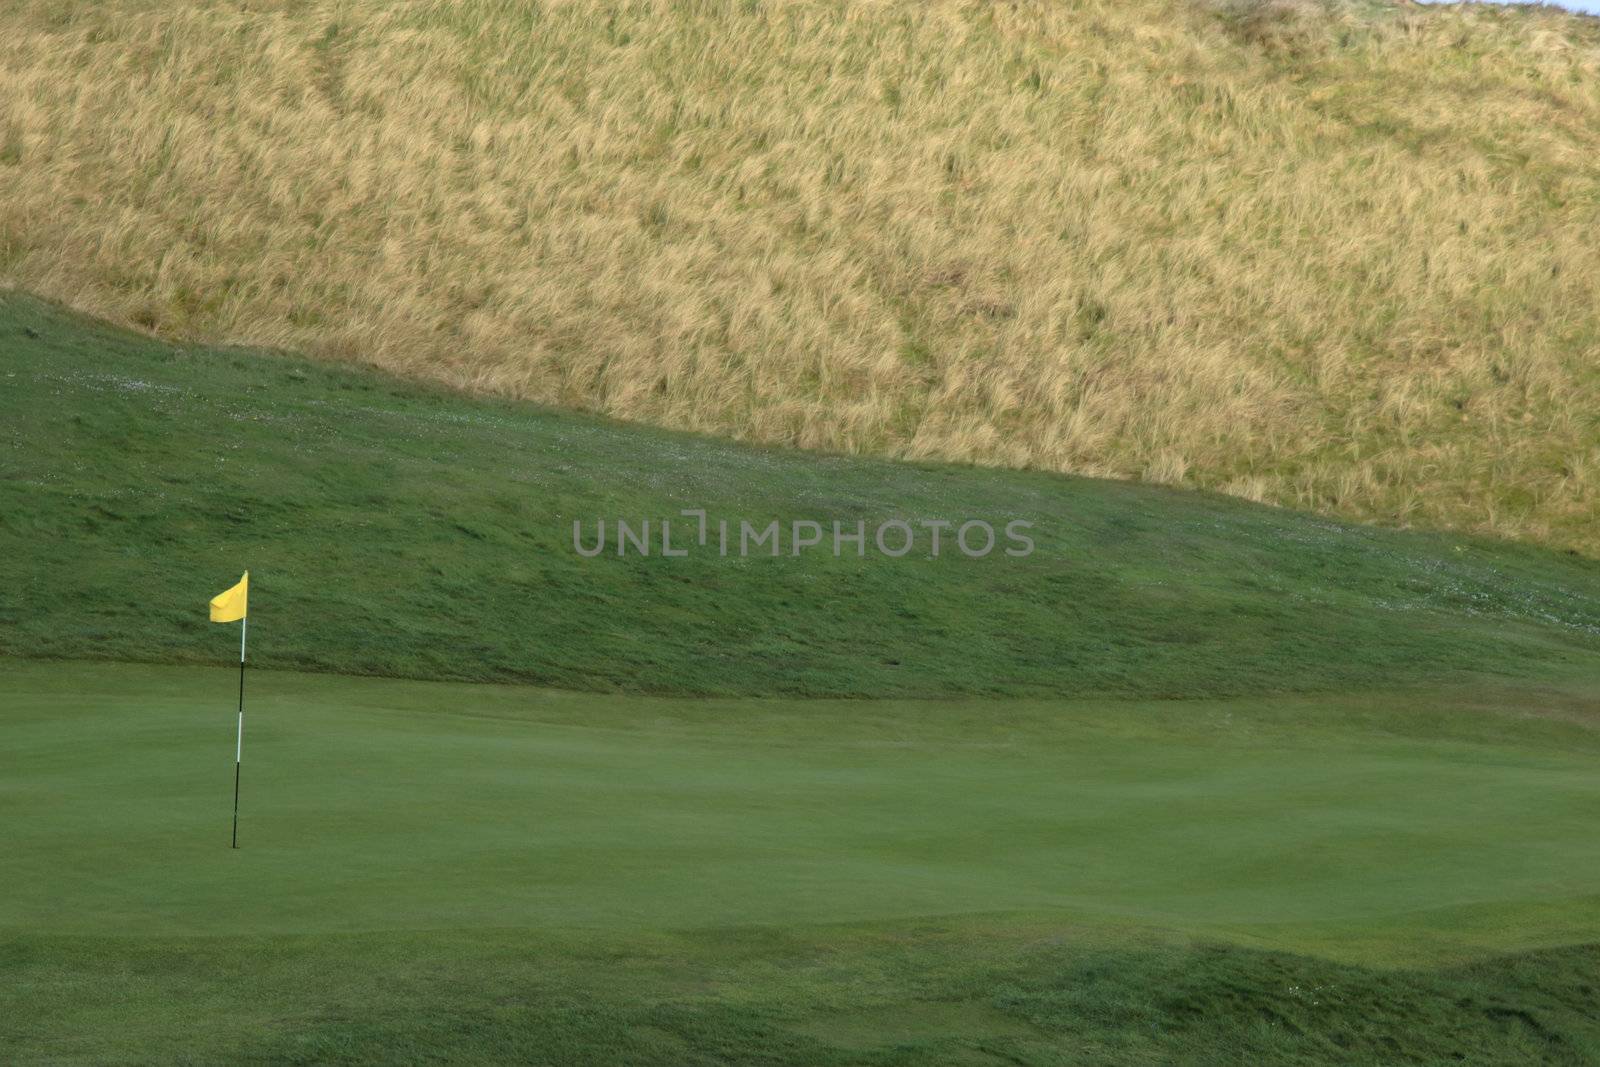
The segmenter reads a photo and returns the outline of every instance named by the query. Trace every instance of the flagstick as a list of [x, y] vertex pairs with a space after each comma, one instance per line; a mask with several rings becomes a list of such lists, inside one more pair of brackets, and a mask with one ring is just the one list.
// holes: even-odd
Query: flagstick
[[241, 642], [238, 720], [236, 743], [236, 763], [232, 848], [237, 849], [237, 834], [240, 776], [240, 770], [242, 759], [242, 724], [244, 691], [245, 647], [247, 628], [247, 615], [241, 619]]

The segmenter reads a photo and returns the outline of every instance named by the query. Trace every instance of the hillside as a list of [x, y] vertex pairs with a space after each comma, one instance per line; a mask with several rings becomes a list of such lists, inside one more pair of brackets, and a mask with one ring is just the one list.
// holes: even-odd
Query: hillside
[[[1556, 12], [1280, 0], [862, 4], [776, 0], [617, 4], [418, 0], [115, 0], [94, 4], [8, 0], [0, 20], [0, 280], [166, 338], [274, 345], [463, 388], [756, 442], [1182, 483], [1357, 519], [1494, 532], [1600, 553], [1600, 244], [1600, 32], [1593, 21]], [[62, 647], [150, 654], [177, 631], [169, 621], [138, 637], [89, 628]], [[372, 655], [325, 654], [309, 639], [293, 661], [347, 666]], [[626, 451], [621, 432], [546, 419]], [[721, 463], [788, 464], [741, 451], [713, 450]], [[1242, 647], [1240, 677], [1260, 677], [1262, 649]], [[256, 376], [288, 405], [295, 392], [264, 367]], [[573, 664], [547, 676], [568, 683], [596, 670]], [[1248, 515], [1205, 501], [1186, 515]], [[382, 459], [408, 478], [426, 458]], [[167, 535], [217, 533], [197, 517]], [[1183, 641], [1155, 640], [1177, 670]], [[484, 670], [519, 670], [491, 647]], [[1124, 684], [1095, 671], [1056, 681]], [[349, 431], [371, 443], [380, 416]], [[1118, 489], [1107, 500], [1168, 500]]]
[[[1594, 1013], [1600, 562], [1527, 544], [1354, 525], [1203, 492], [1063, 475], [770, 449], [495, 399], [293, 354], [152, 340], [17, 293], [0, 293], [0, 798], [8, 891], [0, 896], [0, 1062], [147, 1063], [943, 1064], [1192, 1064], [1595, 1063], [1600, 1044]], [[751, 524], [1027, 521], [1032, 553], [971, 557], [923, 537], [905, 557], [802, 548], [740, 555], [697, 544], [684, 508]], [[237, 627], [208, 624], [203, 603], [250, 567], [248, 702], [235, 720]], [[679, 551], [586, 555], [598, 519], [671, 520]], [[230, 848], [229, 789], [243, 770], [239, 849]]]
[[[1491, 675], [1549, 680], [1594, 672], [1600, 654], [1600, 564], [1580, 556], [1496, 542], [1346, 525], [1215, 495], [1063, 476], [765, 450], [423, 387], [377, 373], [263, 352], [170, 345], [100, 325], [28, 298], [0, 296], [0, 654], [215, 663], [232, 655], [233, 632], [205, 622], [204, 599], [252, 570], [252, 660], [261, 666], [425, 678], [520, 681], [580, 689], [705, 694], [836, 696], [1041, 695], [1197, 696], [1423, 685]], [[977, 559], [922, 536], [911, 554], [891, 559], [869, 541], [892, 520], [990, 521], [998, 547]], [[573, 521], [591, 551], [598, 520], [673, 521], [677, 557], [617, 551], [615, 527], [605, 553], [589, 559], [574, 550]], [[696, 545], [686, 507], [758, 529], [779, 521], [783, 553]], [[866, 526], [869, 545], [792, 549], [794, 521]], [[1003, 527], [1025, 520], [1035, 551], [1009, 557]]]

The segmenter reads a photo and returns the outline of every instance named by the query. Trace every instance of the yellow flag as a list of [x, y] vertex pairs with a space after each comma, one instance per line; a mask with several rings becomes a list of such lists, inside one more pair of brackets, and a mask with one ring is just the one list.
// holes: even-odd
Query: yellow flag
[[240, 581], [234, 586], [213, 598], [210, 602], [210, 621], [220, 623], [232, 622], [245, 618], [247, 614], [248, 580], [248, 571], [246, 571]]

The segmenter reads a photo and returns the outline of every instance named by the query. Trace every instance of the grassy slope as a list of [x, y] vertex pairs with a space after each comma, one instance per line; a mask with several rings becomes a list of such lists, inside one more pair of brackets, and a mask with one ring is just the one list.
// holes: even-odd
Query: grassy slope
[[1593, 1063], [1600, 1052], [1593, 998], [1596, 948], [1557, 946], [1592, 938], [1600, 857], [1590, 845], [1598, 808], [1596, 690], [1185, 703], [705, 701], [257, 672], [247, 726], [242, 850], [227, 850], [230, 670], [0, 661], [6, 744], [0, 751], [0, 840], [8, 887], [0, 899], [0, 1058], [10, 1062], [223, 1062], [844, 1063], [1191, 1064]]
[[[244, 851], [224, 849], [233, 676], [226, 670], [0, 659], [0, 809], [7, 892], [0, 896], [0, 1058], [16, 1061], [726, 1063], [1198, 1063], [1589, 1062], [1600, 1054], [1592, 1013], [1595, 700], [1600, 581], [1594, 561], [1511, 545], [1351, 527], [1218, 497], [1052, 476], [775, 453], [407, 386], [375, 375], [256, 352], [173, 348], [10, 295], [0, 302], [0, 650], [27, 656], [226, 661], [235, 631], [203, 622], [203, 597], [252, 566], [257, 664], [681, 693], [1180, 695], [1398, 685], [1400, 692], [1177, 702], [689, 700], [256, 671], [248, 733]], [[1027, 560], [577, 559], [569, 545], [571, 515], [669, 516], [687, 504], [758, 517], [1026, 516], [1038, 523], [1040, 550]]]
[[1351, 516], [1519, 534], [1600, 552], [1600, 376], [1592, 356], [1600, 342], [1600, 24], [1558, 12], [1291, 0], [1076, 0], [1014, 3], [707, 0], [680, 3], [316, 0], [7, 0], [0, 15], [0, 279], [166, 335], [265, 343], [642, 421], [787, 444], [1179, 481]]
[[[171, 346], [97, 326], [18, 296], [0, 297], [0, 651], [17, 655], [215, 662], [228, 656], [235, 632], [205, 623], [204, 598], [253, 570], [252, 656], [260, 666], [687, 693], [832, 695], [1103, 694], [1176, 696], [1421, 684], [1474, 672], [1535, 678], [1592, 670], [1600, 640], [1600, 563], [1511, 545], [1348, 526], [1215, 496], [1065, 477], [770, 452], [406, 386], [373, 374], [254, 353]], [[796, 558], [580, 558], [570, 546], [573, 517], [660, 518], [697, 505], [718, 516], [770, 519], [1028, 518], [1039, 546], [1031, 557]]]

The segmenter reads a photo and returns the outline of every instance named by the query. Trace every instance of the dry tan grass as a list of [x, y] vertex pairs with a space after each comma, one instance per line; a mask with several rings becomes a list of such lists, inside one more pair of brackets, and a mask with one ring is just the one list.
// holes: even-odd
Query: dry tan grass
[[0, 280], [160, 334], [292, 347], [462, 386], [771, 443], [1147, 478], [1385, 521], [1463, 527], [1600, 551], [1600, 32], [1553, 12], [1173, 0], [1050, 2], [600, 2], [303, 0], [264, 2], [0, 0]]

